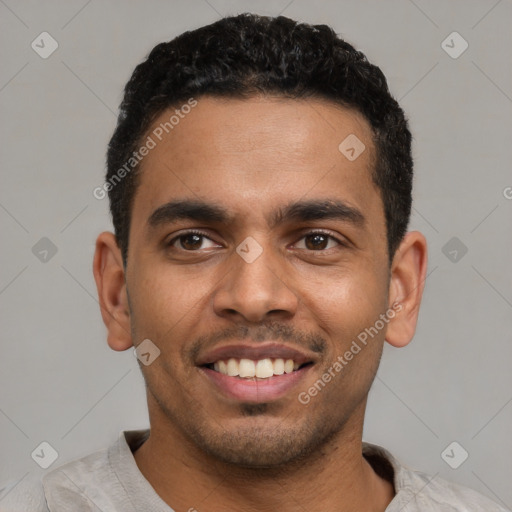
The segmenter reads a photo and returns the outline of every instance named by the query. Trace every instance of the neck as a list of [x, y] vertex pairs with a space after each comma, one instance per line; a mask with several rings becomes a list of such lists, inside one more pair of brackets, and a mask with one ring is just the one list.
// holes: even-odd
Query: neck
[[366, 403], [362, 403], [345, 425], [342, 432], [310, 458], [294, 465], [277, 468], [244, 468], [223, 463], [199, 450], [164, 420], [153, 415], [151, 433], [147, 441], [135, 452], [134, 457], [140, 471], [166, 503], [178, 512], [198, 509], [202, 512], [232, 511], [257, 512], [279, 510], [283, 512], [295, 511], [299, 508], [313, 512], [327, 510], [339, 512], [362, 510], [373, 512], [383, 512], [395, 494], [393, 484], [379, 477], [362, 455], [362, 428]]

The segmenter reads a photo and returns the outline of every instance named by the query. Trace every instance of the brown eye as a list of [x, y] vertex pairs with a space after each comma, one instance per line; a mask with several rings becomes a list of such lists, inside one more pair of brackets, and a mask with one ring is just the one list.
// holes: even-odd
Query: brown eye
[[196, 250], [200, 248], [202, 243], [202, 236], [197, 234], [188, 234], [179, 237], [181, 247], [187, 250]]
[[168, 244], [170, 246], [176, 249], [190, 252], [195, 251], [202, 249], [215, 247], [217, 244], [214, 242], [204, 234], [200, 232], [191, 231], [182, 234], [172, 239]]
[[304, 240], [302, 248], [299, 245], [299, 248], [304, 249], [311, 251], [323, 251], [342, 244], [330, 234], [321, 232], [313, 232], [305, 235], [300, 241]]
[[313, 235], [308, 235], [304, 238], [306, 238], [306, 247], [311, 250], [316, 250], [325, 249], [328, 243], [329, 237], [321, 234], [315, 234]]

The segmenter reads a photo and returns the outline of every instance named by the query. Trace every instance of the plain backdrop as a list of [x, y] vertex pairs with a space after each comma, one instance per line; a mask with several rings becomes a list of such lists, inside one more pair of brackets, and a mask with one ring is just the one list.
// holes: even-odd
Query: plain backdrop
[[[0, 59], [1, 164], [0, 223], [3, 244], [0, 271], [1, 343], [0, 374], [0, 482], [43, 472], [30, 455], [45, 440], [59, 453], [55, 466], [109, 445], [123, 430], [147, 427], [148, 422], [143, 381], [132, 351], [120, 353], [108, 349], [91, 269], [95, 238], [99, 232], [111, 228], [107, 200], [95, 200], [92, 190], [103, 183], [106, 146], [114, 128], [123, 88], [134, 68], [156, 44], [227, 15], [249, 11], [269, 15], [282, 15], [315, 24], [327, 23], [381, 67], [387, 77], [392, 93], [406, 110], [414, 137], [415, 177], [414, 208], [410, 229], [422, 230], [429, 242], [429, 273], [415, 341], [401, 350], [386, 345], [382, 363], [369, 397], [364, 440], [385, 446], [408, 466], [470, 486], [505, 506], [512, 507], [512, 371], [512, 148], [512, 58], [512, 5], [509, 0], [437, 1], [416, 0], [258, 1], [195, 0], [183, 1], [0, 1]], [[45, 31], [59, 44], [57, 50], [45, 59], [30, 46]], [[440, 455], [455, 440], [455, 458], [468, 451], [468, 459], [455, 470]]]

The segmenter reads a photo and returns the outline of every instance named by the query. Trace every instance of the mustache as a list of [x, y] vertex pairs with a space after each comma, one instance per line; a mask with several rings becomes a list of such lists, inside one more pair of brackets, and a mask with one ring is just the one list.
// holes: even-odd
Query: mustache
[[213, 333], [200, 336], [193, 341], [186, 349], [186, 357], [190, 360], [195, 361], [201, 351], [214, 347], [221, 342], [236, 339], [250, 340], [256, 343], [267, 341], [275, 341], [292, 342], [296, 347], [300, 347], [319, 354], [323, 354], [326, 350], [327, 342], [324, 337], [316, 333], [306, 332], [297, 330], [290, 326], [277, 322], [268, 322], [253, 327], [240, 325], [224, 329], [218, 332]]

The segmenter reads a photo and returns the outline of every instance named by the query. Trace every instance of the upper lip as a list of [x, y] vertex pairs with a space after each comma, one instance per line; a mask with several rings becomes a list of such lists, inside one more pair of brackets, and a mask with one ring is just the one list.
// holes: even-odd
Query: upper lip
[[281, 358], [285, 360], [291, 359], [299, 365], [310, 362], [315, 362], [315, 356], [305, 351], [282, 344], [273, 342], [269, 343], [259, 343], [256, 345], [248, 342], [243, 344], [234, 344], [217, 347], [200, 355], [196, 362], [197, 366], [202, 366], [216, 362], [220, 360], [226, 360], [231, 358], [240, 359], [244, 359], [259, 360], [267, 358], [276, 359]]

